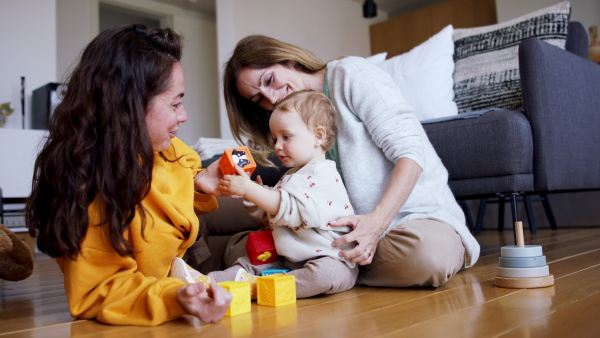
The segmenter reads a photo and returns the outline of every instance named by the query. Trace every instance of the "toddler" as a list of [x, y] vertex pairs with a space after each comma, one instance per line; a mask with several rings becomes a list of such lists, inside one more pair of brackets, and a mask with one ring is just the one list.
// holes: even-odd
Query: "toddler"
[[[274, 151], [286, 167], [291, 167], [274, 187], [270, 188], [251, 181], [249, 177], [241, 168], [236, 168], [239, 175], [225, 175], [218, 186], [223, 194], [241, 196], [266, 212], [272, 229], [278, 257], [274, 263], [253, 266], [247, 256], [239, 258], [232, 267], [222, 271], [211, 272], [208, 277], [218, 282], [231, 280], [252, 282], [255, 294], [255, 279], [264, 269], [291, 269], [287, 273], [296, 277], [297, 298], [304, 298], [316, 295], [337, 293], [351, 289], [355, 284], [358, 273], [358, 266], [340, 256], [340, 252], [352, 247], [332, 247], [331, 242], [352, 230], [348, 227], [330, 227], [328, 223], [340, 217], [355, 214], [334, 161], [326, 160], [326, 152], [332, 148], [336, 139], [335, 108], [324, 94], [313, 91], [299, 91], [291, 94], [274, 108], [269, 123], [274, 142]], [[190, 271], [197, 279], [208, 278], [195, 271]], [[181, 261], [173, 266], [184, 266], [185, 262]]]

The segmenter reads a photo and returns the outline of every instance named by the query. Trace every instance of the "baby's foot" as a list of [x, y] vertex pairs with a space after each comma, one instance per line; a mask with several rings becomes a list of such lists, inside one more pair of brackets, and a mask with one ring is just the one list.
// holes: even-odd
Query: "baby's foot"
[[257, 299], [257, 283], [256, 281], [258, 277], [247, 272], [244, 268], [240, 268], [236, 274], [234, 281], [240, 281], [249, 282], [250, 284], [251, 299], [253, 300]]
[[175, 277], [187, 283], [196, 283], [200, 282], [204, 283], [207, 289], [210, 285], [211, 280], [210, 280], [209, 276], [203, 274], [194, 269], [188, 265], [180, 258], [175, 257], [172, 263], [171, 270], [168, 277]]

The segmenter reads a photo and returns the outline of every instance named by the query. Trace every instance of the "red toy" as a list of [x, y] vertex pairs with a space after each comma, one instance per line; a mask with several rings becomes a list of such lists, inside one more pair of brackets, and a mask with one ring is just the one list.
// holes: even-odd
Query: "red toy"
[[233, 175], [237, 173], [234, 165], [241, 166], [250, 177], [256, 168], [256, 164], [252, 156], [248, 147], [244, 146], [235, 148], [227, 149], [219, 161], [219, 166], [224, 176], [225, 175]]
[[253, 265], [260, 265], [273, 262], [276, 258], [277, 254], [274, 241], [272, 234], [272, 230], [264, 230], [250, 233], [246, 244], [246, 248], [248, 256], [250, 260]]

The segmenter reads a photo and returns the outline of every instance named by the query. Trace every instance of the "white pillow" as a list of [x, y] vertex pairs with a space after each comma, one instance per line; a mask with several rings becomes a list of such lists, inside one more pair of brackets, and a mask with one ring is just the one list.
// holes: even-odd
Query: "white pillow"
[[453, 81], [454, 63], [453, 57], [454, 51], [454, 45], [452, 37], [453, 25], [449, 25], [420, 45], [415, 47], [407, 53], [393, 57], [378, 64], [382, 69], [391, 75], [394, 81], [400, 88], [402, 93], [415, 110], [415, 113], [419, 121], [455, 115], [459, 112], [454, 99]]
[[383, 52], [364, 58], [367, 60], [371, 62], [376, 65], [377, 65], [385, 61], [387, 56], [387, 52]]

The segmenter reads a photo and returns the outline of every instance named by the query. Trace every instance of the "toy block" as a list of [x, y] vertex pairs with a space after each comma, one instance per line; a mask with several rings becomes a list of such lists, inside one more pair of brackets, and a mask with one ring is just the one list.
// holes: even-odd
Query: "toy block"
[[256, 164], [254, 160], [248, 147], [243, 146], [241, 147], [233, 148], [225, 150], [223, 155], [219, 161], [219, 166], [223, 175], [233, 175], [237, 173], [235, 167], [236, 165], [244, 169], [244, 170], [250, 177], [256, 168]]
[[542, 251], [542, 247], [538, 245], [524, 245], [522, 222], [515, 222], [516, 246], [506, 246], [501, 248], [501, 256], [499, 260], [498, 273], [495, 279], [496, 286], [507, 288], [538, 288], [552, 286], [554, 283], [554, 277], [549, 273], [549, 269]]
[[291, 275], [272, 274], [272, 275], [258, 277], [257, 282], [258, 295], [257, 302], [259, 305], [263, 305], [275, 307], [293, 304], [296, 304], [296, 293], [295, 276]]
[[277, 256], [274, 240], [272, 234], [272, 230], [264, 230], [252, 232], [248, 235], [246, 246], [247, 253], [250, 260], [253, 265], [260, 265], [274, 262]]
[[275, 274], [282, 274], [286, 272], [290, 271], [290, 269], [266, 269], [261, 272], [261, 276], [265, 276]]
[[233, 295], [231, 303], [225, 315], [226, 316], [236, 316], [242, 314], [247, 313], [251, 311], [250, 284], [249, 282], [242, 282], [229, 281], [225, 282], [217, 283]]

